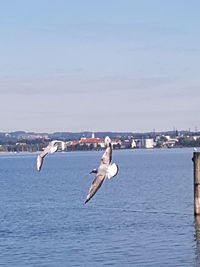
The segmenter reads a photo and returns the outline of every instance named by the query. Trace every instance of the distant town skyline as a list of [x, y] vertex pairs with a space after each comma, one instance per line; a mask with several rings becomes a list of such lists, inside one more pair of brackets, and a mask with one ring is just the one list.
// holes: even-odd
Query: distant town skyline
[[103, 133], [106, 134], [113, 134], [117, 133], [124, 134], [146, 134], [151, 133], [151, 134], [155, 133], [159, 134], [160, 133], [183, 133], [194, 133], [192, 134], [199, 133], [200, 131], [196, 126], [194, 129], [188, 128], [190, 129], [177, 129], [177, 128], [162, 130], [159, 131], [159, 130], [156, 131], [155, 129], [144, 131], [118, 131], [120, 130], [115, 131], [111, 131], [107, 130], [103, 131], [93, 131], [89, 130], [77, 131], [55, 131], [51, 132], [45, 131], [37, 131], [29, 130], [17, 129], [10, 131], [2, 131], [0, 128], [0, 134], [20, 133], [26, 133], [24, 134], [32, 133], [37, 135], [38, 134], [52, 134], [56, 133], [60, 134], [64, 133], [77, 134], [82, 134], [87, 133], [87, 136], [90, 132], [91, 137], [93, 137], [97, 134]]
[[133, 132], [166, 131], [174, 128], [181, 130], [200, 128], [198, 114], [200, 114], [200, 92], [199, 88], [200, 80], [199, 72], [200, 64], [200, 37], [199, 33], [200, 19], [199, 14], [200, 2], [195, 0], [188, 1], [184, 0], [165, 1], [153, 0], [118, 0], [100, 1], [86, 0], [30, 1], [21, 0], [17, 1], [2, 1], [0, 12], [0, 32], [1, 36], [0, 49], [1, 62], [0, 67], [0, 119], [1, 123], [0, 131], [9, 132], [19, 130], [39, 132], [86, 131], [110, 131]]

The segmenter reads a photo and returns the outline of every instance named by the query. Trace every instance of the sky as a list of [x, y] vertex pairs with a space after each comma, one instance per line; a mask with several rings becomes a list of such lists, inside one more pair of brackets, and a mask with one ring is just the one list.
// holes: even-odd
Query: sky
[[69, 131], [73, 132], [86, 131], [125, 131], [138, 132], [192, 129], [200, 130], [200, 122], [199, 118], [200, 110], [200, 77], [199, 73], [200, 67], [200, 0], [194, 0], [100, 0], [22, 0], [14, 1], [0, 1], [0, 128], [0, 132], [7, 132], [19, 130], [41, 132]]

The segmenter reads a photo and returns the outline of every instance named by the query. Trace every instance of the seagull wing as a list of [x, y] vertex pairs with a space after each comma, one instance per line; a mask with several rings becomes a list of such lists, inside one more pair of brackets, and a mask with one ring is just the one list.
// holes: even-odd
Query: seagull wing
[[55, 141], [51, 141], [48, 146], [44, 149], [44, 151], [39, 154], [37, 158], [37, 170], [40, 171], [42, 167], [43, 161], [45, 156], [51, 153], [53, 153], [57, 151], [58, 147], [59, 146], [57, 146]]
[[109, 145], [106, 149], [101, 159], [101, 164], [109, 165], [111, 163], [112, 159], [112, 147], [110, 143]]
[[48, 152], [44, 150], [44, 151], [37, 156], [37, 170], [40, 171], [41, 170], [44, 158], [48, 153]]
[[104, 181], [106, 177], [106, 169], [99, 169], [97, 174], [95, 178], [92, 183], [86, 198], [85, 203], [86, 203], [94, 196], [101, 186]]

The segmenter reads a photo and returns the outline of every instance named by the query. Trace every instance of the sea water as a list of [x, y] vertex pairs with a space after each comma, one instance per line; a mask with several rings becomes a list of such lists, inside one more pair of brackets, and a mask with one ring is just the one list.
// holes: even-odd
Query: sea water
[[46, 157], [41, 172], [36, 171], [36, 154], [6, 154], [0, 155], [0, 266], [36, 266], [40, 267], [51, 266], [143, 266], [200, 266], [200, 220], [193, 218], [193, 180], [192, 149], [155, 149], [153, 150], [125, 150], [113, 151], [113, 161], [119, 165], [120, 170], [118, 176], [110, 180], [106, 180], [93, 198], [85, 205], [84, 201], [94, 176], [89, 173], [92, 169], [98, 167], [103, 151], [55, 153]]

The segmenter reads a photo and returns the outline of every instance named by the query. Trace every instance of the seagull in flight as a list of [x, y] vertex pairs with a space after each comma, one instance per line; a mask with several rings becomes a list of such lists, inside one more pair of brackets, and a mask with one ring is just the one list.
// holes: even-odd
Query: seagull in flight
[[105, 139], [106, 150], [105, 151], [101, 159], [101, 161], [99, 166], [97, 169], [93, 169], [90, 173], [96, 173], [96, 176], [92, 183], [86, 198], [85, 203], [86, 203], [94, 196], [101, 186], [106, 178], [110, 179], [114, 177], [118, 174], [119, 170], [119, 169], [118, 165], [114, 163], [112, 164], [111, 165], [112, 157], [112, 150], [111, 139], [107, 136]]
[[44, 149], [37, 157], [37, 170], [40, 171], [42, 167], [43, 163], [43, 161], [46, 155], [51, 154], [57, 151], [58, 149], [58, 144], [61, 143], [62, 143], [62, 141], [54, 140], [50, 142], [46, 148], [44, 148]]

